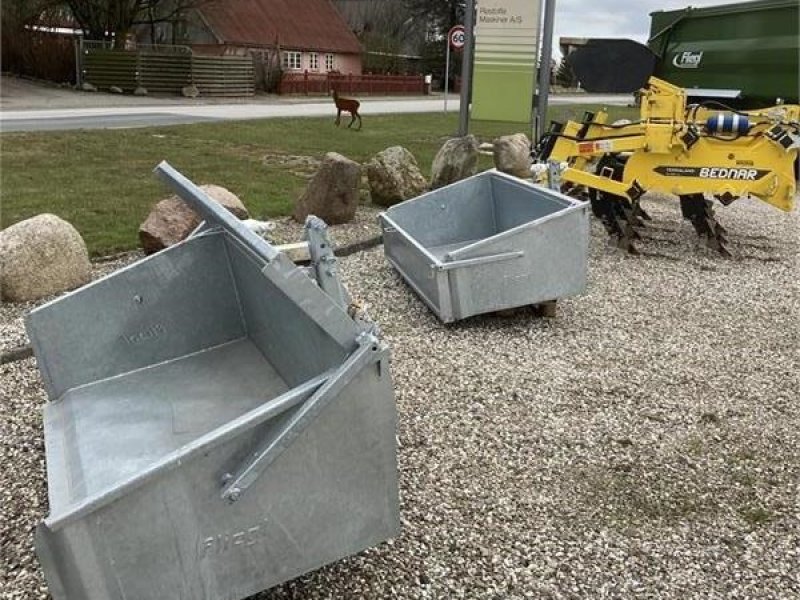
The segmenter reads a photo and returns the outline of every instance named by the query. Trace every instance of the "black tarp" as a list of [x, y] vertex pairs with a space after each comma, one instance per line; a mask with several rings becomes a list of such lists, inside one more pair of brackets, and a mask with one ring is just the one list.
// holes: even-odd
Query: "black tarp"
[[632, 93], [643, 87], [654, 71], [658, 57], [647, 47], [632, 40], [624, 39], [598, 39], [589, 39], [586, 45], [581, 47], [570, 54], [567, 59], [584, 90], [594, 93]]

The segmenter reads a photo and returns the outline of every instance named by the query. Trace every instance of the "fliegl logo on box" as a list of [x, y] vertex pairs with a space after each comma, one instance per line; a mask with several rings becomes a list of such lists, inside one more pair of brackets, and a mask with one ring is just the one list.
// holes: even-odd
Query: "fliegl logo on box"
[[687, 69], [697, 68], [700, 66], [704, 52], [700, 52], [684, 51], [676, 54], [673, 60], [673, 65], [678, 68]]

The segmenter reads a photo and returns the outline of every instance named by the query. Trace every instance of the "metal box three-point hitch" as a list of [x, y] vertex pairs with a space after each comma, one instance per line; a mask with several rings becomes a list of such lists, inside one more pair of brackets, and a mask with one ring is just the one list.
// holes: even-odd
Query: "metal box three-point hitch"
[[335, 258], [319, 243], [319, 222], [308, 238], [317, 269], [303, 269], [251, 231], [165, 162], [156, 171], [205, 221], [187, 240], [32, 311], [26, 324], [49, 398], [44, 417], [50, 513], [37, 530], [36, 547], [51, 593], [56, 600], [231, 600], [245, 597], [383, 541], [398, 532], [398, 487], [396, 461], [396, 410], [386, 347], [376, 339], [372, 324], [349, 317], [345, 291], [336, 278]]

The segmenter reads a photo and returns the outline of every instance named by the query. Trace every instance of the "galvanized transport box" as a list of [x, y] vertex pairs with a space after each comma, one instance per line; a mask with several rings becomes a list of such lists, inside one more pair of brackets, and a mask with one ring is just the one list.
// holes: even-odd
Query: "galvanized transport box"
[[52, 596], [57, 600], [230, 600], [244, 597], [383, 541], [398, 532], [398, 493], [395, 440], [396, 416], [387, 349], [335, 302], [305, 273], [164, 163], [158, 168], [180, 195], [205, 217], [208, 226], [187, 240], [31, 312], [27, 325], [50, 400], [44, 418], [50, 513], [37, 530], [36, 547]]
[[586, 289], [589, 230], [589, 204], [497, 171], [487, 171], [391, 207], [379, 215], [387, 259], [439, 318], [446, 323], [479, 314], [544, 302], [582, 293]]

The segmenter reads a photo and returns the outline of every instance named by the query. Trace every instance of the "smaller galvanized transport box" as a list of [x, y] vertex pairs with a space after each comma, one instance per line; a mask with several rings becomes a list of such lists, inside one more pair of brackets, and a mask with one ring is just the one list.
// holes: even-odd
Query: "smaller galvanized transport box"
[[[44, 420], [50, 514], [36, 531], [36, 549], [52, 595], [57, 600], [237, 600], [383, 541], [398, 532], [398, 493], [395, 439], [396, 411], [386, 349], [374, 336], [370, 324], [353, 320], [326, 289], [336, 290], [335, 281], [317, 282], [164, 162], [156, 170], [205, 220], [205, 225], [186, 240], [31, 312], [26, 322], [49, 397]], [[335, 278], [335, 258], [324, 257], [325, 275]]]
[[589, 204], [497, 171], [487, 171], [391, 207], [380, 215], [386, 258], [444, 323], [451, 322], [475, 315], [544, 302], [582, 293], [586, 289], [589, 230]]

